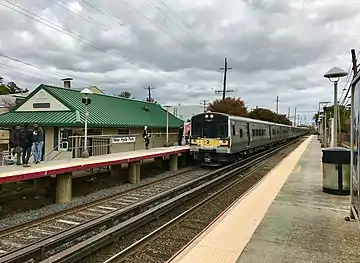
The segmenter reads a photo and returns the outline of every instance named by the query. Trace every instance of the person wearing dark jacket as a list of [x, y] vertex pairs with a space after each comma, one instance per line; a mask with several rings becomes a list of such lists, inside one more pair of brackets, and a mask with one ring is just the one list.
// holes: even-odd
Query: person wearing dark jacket
[[38, 123], [35, 122], [34, 124], [33, 135], [33, 149], [34, 161], [36, 164], [41, 162], [42, 157], [42, 153], [44, 141], [44, 136], [43, 129], [40, 127], [39, 127]]
[[150, 139], [150, 135], [148, 129], [147, 125], [146, 127], [145, 125], [143, 133], [143, 137], [145, 141], [145, 149], [148, 150], [149, 148]]
[[14, 148], [13, 151], [13, 155], [17, 154], [16, 155], [16, 163], [17, 165], [21, 165], [20, 157], [22, 150], [21, 145], [20, 147], [21, 141], [21, 126], [18, 124], [17, 124], [11, 134], [11, 141]]
[[178, 145], [181, 146], [182, 145], [183, 133], [183, 126], [181, 125], [178, 131]]
[[28, 163], [30, 158], [32, 146], [33, 144], [33, 134], [29, 127], [29, 123], [25, 123], [24, 127], [21, 132], [21, 141], [20, 145], [23, 150], [22, 159], [22, 163], [24, 167], [30, 167], [30, 165]]

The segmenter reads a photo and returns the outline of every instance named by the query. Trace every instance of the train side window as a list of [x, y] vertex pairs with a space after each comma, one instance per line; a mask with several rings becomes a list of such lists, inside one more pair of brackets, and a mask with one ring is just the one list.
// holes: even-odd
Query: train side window
[[255, 137], [256, 135], [255, 136], [255, 131], [256, 130], [252, 129], [252, 136]]
[[232, 127], [232, 132], [235, 137], [236, 132], [235, 128], [235, 124], [233, 124]]
[[241, 129], [239, 129], [240, 138], [243, 138], [243, 130]]

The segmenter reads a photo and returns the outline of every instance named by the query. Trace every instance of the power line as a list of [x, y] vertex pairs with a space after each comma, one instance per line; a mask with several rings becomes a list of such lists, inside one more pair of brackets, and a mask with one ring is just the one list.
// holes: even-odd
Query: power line
[[[191, 34], [190, 34], [177, 23], [169, 16], [165, 13], [164, 13], [162, 9], [155, 5], [154, 2], [153, 2], [149, 0], [146, 1], [149, 3], [155, 8], [164, 16], [167, 18], [186, 34], [193, 38], [194, 39], [198, 42], [200, 43], [200, 41], [195, 37]], [[210, 55], [216, 56], [211, 52], [210, 50]], [[166, 5], [162, 2], [167, 8], [168, 9], [170, 10], [167, 5]]]
[[[129, 44], [133, 43], [130, 41], [122, 35], [118, 34], [99, 21], [89, 16], [79, 14], [79, 13], [73, 11], [69, 8], [67, 6], [65, 1], [63, 0], [51, 0], [53, 1], [65, 9], [71, 12], [73, 15], [78, 16], [91, 23], [96, 26], [99, 26], [109, 32], [113, 35], [120, 38], [125, 40]], [[127, 27], [116, 19], [116, 18], [101, 10], [97, 7], [92, 4], [91, 4], [84, 0], [83, 3], [89, 6], [101, 14], [117, 24], [118, 25], [123, 29], [127, 30], [127, 31], [136, 35], [136, 32]], [[147, 45], [145, 45], [145, 49], [143, 46], [140, 46], [140, 49], [143, 49], [147, 51], [155, 51], [155, 46], [158, 46], [148, 39], [144, 38], [146, 39], [141, 39], [143, 40], [152, 45], [153, 46]], [[166, 60], [167, 63], [169, 63], [174, 66], [175, 65], [172, 60]], [[158, 59], [164, 62], [165, 61], [162, 57], [158, 57]], [[165, 49], [169, 50], [169, 46], [165, 46]], [[64, 4], [60, 4], [59, 1], [63, 3]]]
[[231, 69], [232, 69], [232, 67], [228, 67], [227, 60], [227, 58], [225, 58], [224, 63], [224, 67], [218, 69], [223, 70], [224, 70], [223, 88], [223, 90], [222, 91], [218, 90], [215, 91], [216, 94], [217, 92], [217, 94], [222, 92], [222, 99], [225, 100], [225, 94], [229, 92], [233, 92], [233, 90], [226, 90], [227, 73], [228, 70]]
[[[353, 73], [355, 70], [357, 73], [357, 61], [360, 55], [360, 51], [359, 51], [356, 56], [352, 57], [352, 61], [353, 69], [351, 73]], [[351, 82], [350, 85], [349, 85], [345, 96], [342, 102], [340, 103], [343, 105], [344, 105], [345, 99], [348, 98], [347, 102], [349, 100], [348, 95], [351, 89]], [[353, 75], [353, 79], [355, 76], [356, 75]], [[355, 50], [354, 53], [352, 54], [355, 54]]]
[[[12, 1], [4, 0], [8, 3], [34, 16], [34, 17], [20, 11], [9, 6], [5, 5], [1, 2], [0, 5], [1, 5], [16, 12], [21, 14], [35, 21], [53, 29], [61, 33], [65, 34], [69, 36], [77, 39], [82, 42], [87, 44], [116, 58], [118, 58], [131, 64], [135, 67], [135, 64], [123, 57], [117, 55], [103, 48], [92, 41], [86, 39], [80, 35], [69, 30], [61, 26], [56, 25], [55, 23], [49, 20], [35, 14], [11, 2]], [[40, 20], [43, 20], [50, 24], [46, 24]], [[58, 27], [60, 28], [55, 28]]]
[[[16, 62], [25, 65], [35, 68], [39, 70], [43, 70], [41, 68], [35, 65], [28, 62], [23, 61], [16, 58], [11, 57], [0, 53], [0, 56]], [[60, 74], [60, 73], [53, 72], [52, 74], [56, 75], [62, 78], [67, 77], [69, 77], [69, 75]], [[91, 86], [91, 84], [82, 81], [78, 81], [80, 82], [84, 84], [84, 85]], [[74, 78], [76, 77], [71, 77]]]
[[[1, 5], [16, 12], [21, 14], [35, 21], [53, 29], [68, 36], [77, 38], [79, 40], [97, 49], [107, 53], [124, 61], [125, 61], [134, 66], [136, 66], [136, 65], [127, 59], [112, 53], [104, 49], [93, 42], [85, 39], [78, 34], [72, 32], [64, 28], [57, 25], [51, 21], [50, 21], [39, 16], [9, 1], [5, 0], [7, 2], [33, 15], [34, 17], [15, 9], [0, 2], [0, 6]], [[39, 19], [43, 20], [51, 24], [51, 25], [46, 24], [43, 22], [39, 20]], [[61, 28], [65, 31], [63, 31], [55, 27], [56, 26]], [[132, 6], [131, 5], [122, 0], [120, 0], [130, 6]], [[176, 77], [171, 79], [173, 79], [177, 81]], [[81, 1], [86, 2], [85, 0], [81, 0]], [[135, 9], [138, 12], [142, 15], [140, 12]], [[174, 75], [173, 71], [171, 74]], [[37, 19], [36, 17], [40, 18]], [[137, 64], [141, 65], [140, 63]], [[68, 33], [65, 32], [70, 32]]]
[[[16, 70], [25, 75], [35, 76], [39, 76], [41, 80], [42, 79], [53, 79], [59, 81], [59, 79], [54, 77], [46, 76], [39, 74], [31, 72], [26, 71], [22, 69], [9, 65], [0, 62], [0, 64], [6, 67], [8, 67]], [[12, 70], [4, 68], [3, 69], [5, 70], [12, 71]], [[0, 75], [1, 77], [1, 73]]]

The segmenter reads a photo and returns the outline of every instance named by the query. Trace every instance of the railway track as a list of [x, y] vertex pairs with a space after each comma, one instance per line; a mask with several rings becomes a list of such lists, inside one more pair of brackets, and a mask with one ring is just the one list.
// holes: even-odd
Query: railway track
[[[225, 167], [216, 171], [205, 174], [210, 169], [205, 169], [197, 168], [200, 172], [196, 174], [191, 173], [192, 181], [187, 174], [183, 180], [179, 174], [172, 176], [172, 181], [164, 179], [146, 185], [142, 185], [139, 189], [130, 189], [130, 190], [105, 199], [62, 212], [55, 216], [50, 216], [49, 220], [37, 220], [34, 222], [26, 223], [26, 228], [18, 227], [6, 231], [7, 233], [0, 236], [0, 241], [3, 245], [1, 249], [4, 253], [0, 258], [0, 263], [5, 262], [38, 262], [93, 236], [115, 226], [121, 225], [125, 221], [135, 217], [143, 211], [147, 211], [158, 204], [164, 202], [168, 199], [181, 193], [211, 178], [215, 177], [221, 172], [226, 172], [230, 167]], [[157, 184], [166, 182], [166, 187], [161, 187]], [[134, 190], [140, 190], [141, 194]], [[19, 239], [24, 240], [20, 244]], [[149, 191], [151, 187], [154, 191]], [[5, 243], [7, 247], [3, 249]], [[29, 240], [27, 244], [25, 240]]]
[[44, 217], [12, 227], [5, 229], [0, 232], [0, 263], [1, 261], [1, 255], [7, 254], [12, 251], [17, 250], [30, 244], [56, 234], [64, 231], [73, 227], [90, 221], [117, 210], [122, 209], [141, 200], [160, 193], [204, 174], [209, 170], [198, 168], [190, 168], [171, 176], [136, 187], [112, 196], [107, 197], [66, 210]]
[[275, 153], [287, 146], [282, 146], [275, 150], [268, 150], [256, 155], [250, 157], [245, 160], [235, 164], [227, 166], [204, 175], [155, 196], [142, 200], [137, 203], [103, 216], [99, 218], [72, 228], [50, 238], [34, 243], [29, 246], [13, 252], [0, 258], [0, 262], [39, 262], [43, 263], [68, 262], [75, 262], [114, 241], [124, 238], [138, 229], [142, 226], [148, 224], [166, 214], [185, 203], [197, 199], [197, 197], [203, 194], [208, 195], [209, 191], [229, 180], [234, 176], [249, 170], [255, 170], [267, 163], [266, 159], [273, 158]]
[[[234, 176], [223, 184], [217, 185], [197, 200], [191, 200], [188, 205], [185, 203], [177, 208], [178, 212], [171, 215], [165, 215], [154, 223], [151, 232], [146, 235], [140, 232], [136, 238], [132, 232], [131, 239], [138, 239], [127, 246], [122, 245], [123, 249], [119, 252], [106, 259], [101, 256], [101, 252], [97, 254], [92, 261], [90, 255], [80, 262], [124, 263], [137, 262], [149, 262], [158, 263], [169, 262], [197, 237], [203, 233], [211, 224], [236, 202], [252, 189], [275, 165], [291, 152], [298, 143], [291, 147], [288, 147], [277, 153], [265, 160], [257, 162], [249, 169]], [[111, 249], [108, 253], [104, 250], [104, 254], [111, 254]], [[119, 248], [118, 244], [113, 246]]]

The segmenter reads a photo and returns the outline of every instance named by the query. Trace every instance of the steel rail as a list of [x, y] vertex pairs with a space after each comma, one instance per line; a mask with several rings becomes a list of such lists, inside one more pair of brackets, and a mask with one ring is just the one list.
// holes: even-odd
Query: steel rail
[[[116, 263], [120, 262], [151, 241], [161, 234], [165, 232], [176, 224], [188, 217], [192, 214], [198, 209], [211, 202], [215, 198], [222, 194], [226, 191], [236, 186], [243, 181], [249, 177], [254, 173], [260, 170], [264, 164], [271, 162], [277, 156], [273, 156], [264, 162], [266, 163], [262, 162], [254, 167], [251, 167], [255, 169], [243, 175], [235, 181], [231, 182], [231, 184], [228, 184], [219, 190], [202, 200], [198, 203], [194, 205], [190, 208], [156, 229], [147, 235], [121, 251], [102, 263]], [[238, 197], [235, 202], [240, 199], [250, 191], [254, 188], [252, 187]]]
[[263, 152], [261, 157], [258, 157], [242, 165], [230, 165], [233, 169], [227, 169], [226, 173], [222, 173], [208, 181], [180, 194], [178, 194], [170, 199], [157, 205], [142, 213], [104, 231], [65, 250], [58, 253], [40, 262], [43, 263], [63, 263], [74, 262], [119, 238], [125, 235], [147, 223], [157, 218], [163, 214], [173, 209], [184, 202], [210, 189], [237, 174], [241, 171], [247, 170], [258, 163], [270, 158], [275, 153], [283, 149], [293, 143], [288, 143], [270, 151], [265, 154]]
[[121, 195], [130, 193], [141, 189], [170, 179], [189, 172], [199, 169], [199, 167], [191, 167], [193, 168], [186, 169], [173, 175], [169, 176], [137, 186], [131, 188], [120, 192], [114, 195], [108, 196], [92, 201], [81, 204], [62, 211], [58, 212], [29, 221], [22, 223], [18, 224], [18, 225], [6, 228], [0, 230], [0, 239], [7, 235], [11, 234], [19, 230], [23, 230], [32, 226], [36, 225], [40, 223], [44, 223], [54, 219], [58, 217], [66, 215], [75, 211], [80, 210], [87, 208], [91, 206], [95, 206], [104, 202], [109, 201], [116, 198]]

